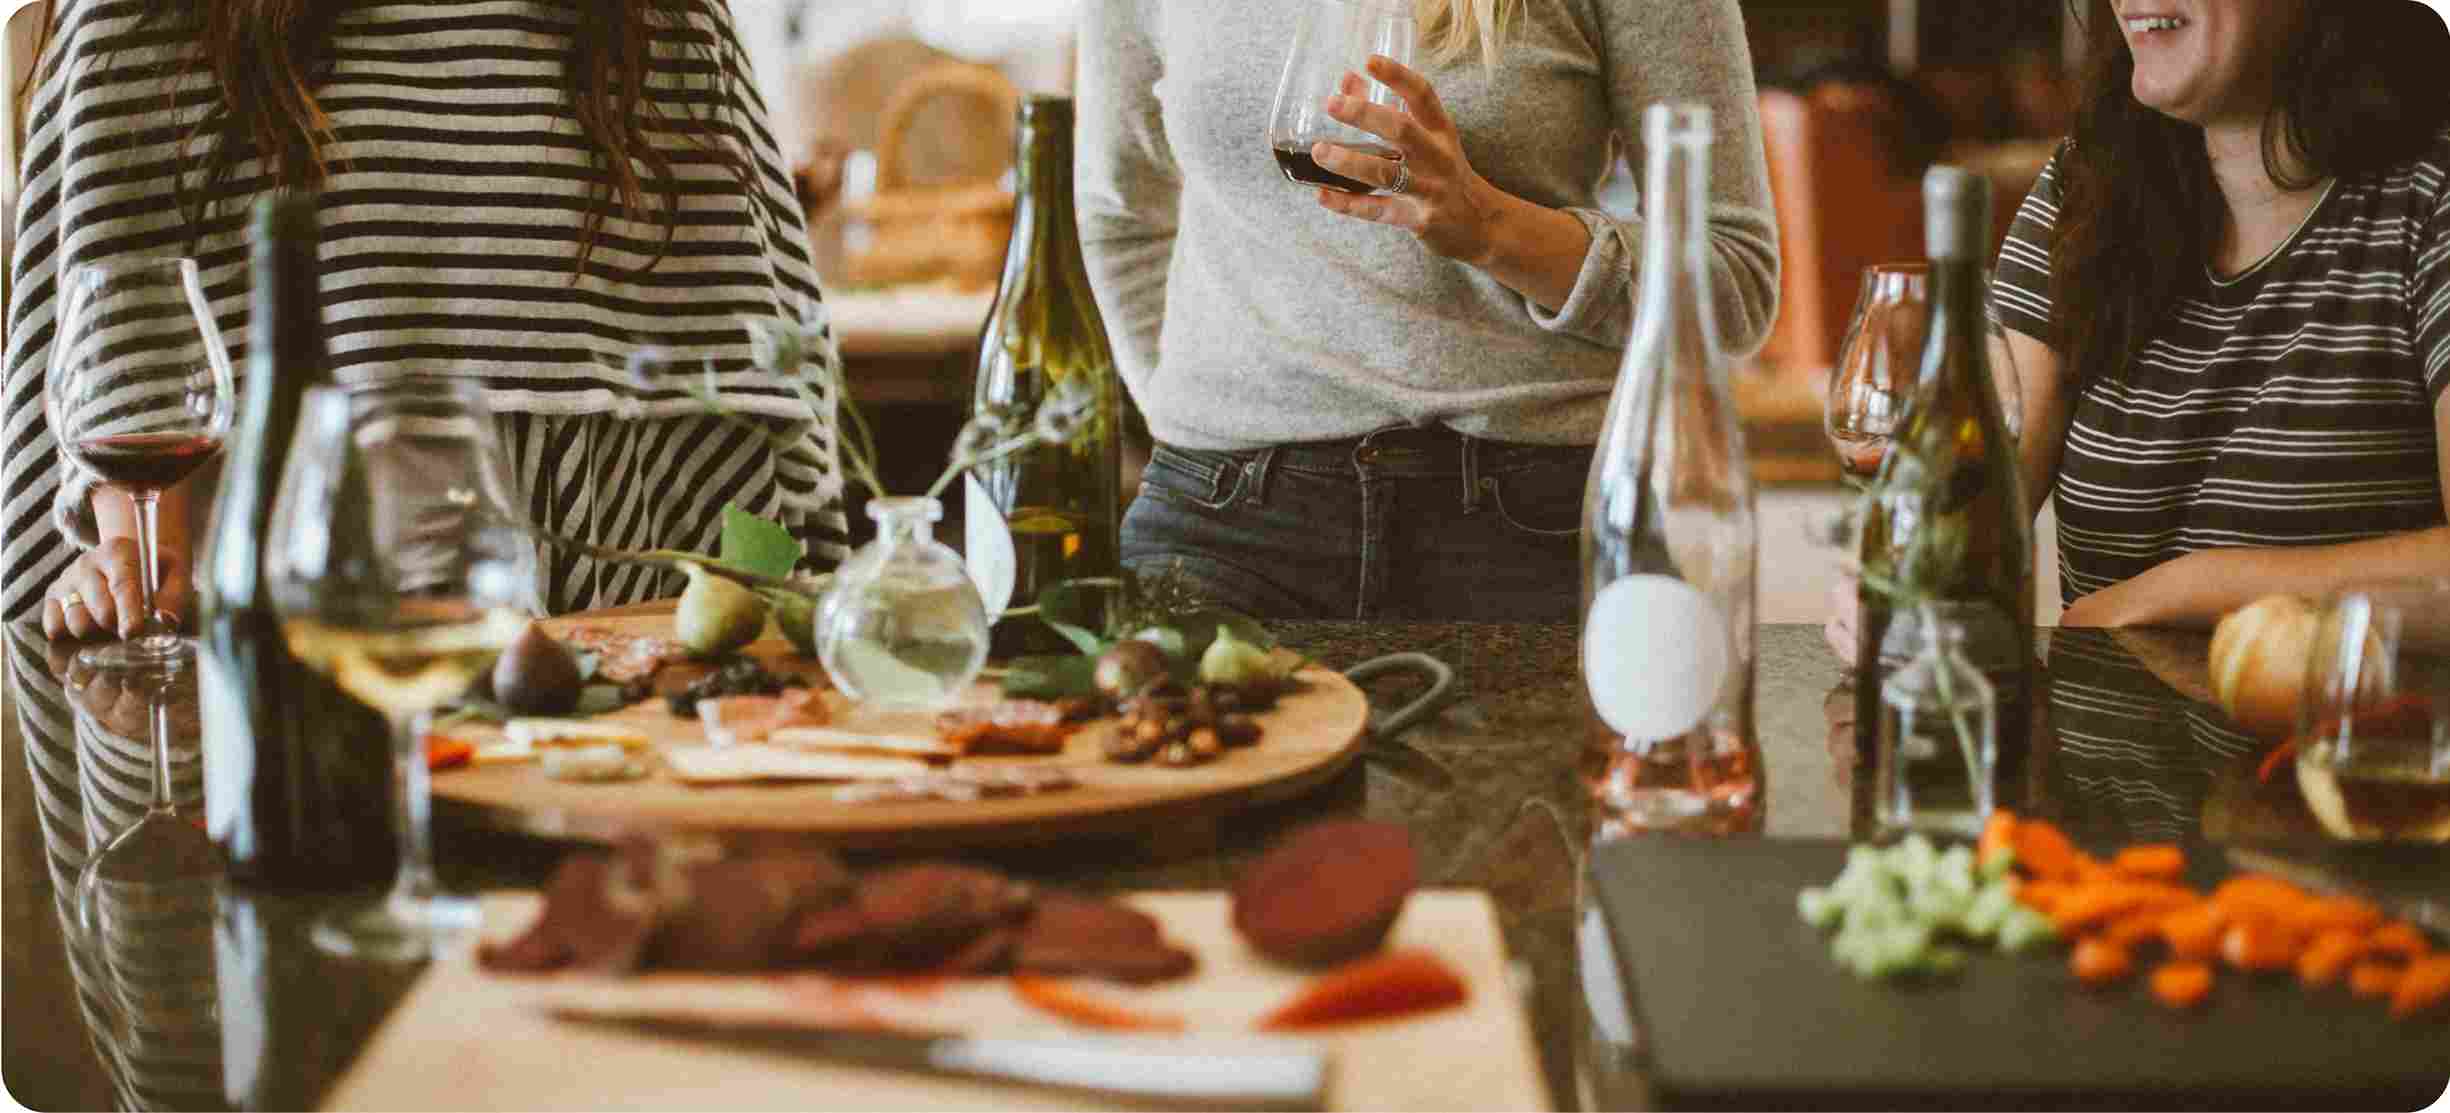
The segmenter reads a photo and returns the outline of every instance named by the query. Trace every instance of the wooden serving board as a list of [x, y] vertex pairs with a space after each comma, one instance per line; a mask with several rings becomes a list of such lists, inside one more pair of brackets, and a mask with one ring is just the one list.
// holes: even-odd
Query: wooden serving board
[[[846, 803], [835, 800], [833, 785], [802, 781], [700, 786], [684, 784], [659, 767], [643, 779], [606, 784], [549, 779], [534, 761], [464, 767], [437, 773], [431, 781], [435, 800], [489, 823], [553, 837], [607, 840], [638, 832], [779, 832], [813, 836], [831, 845], [916, 850], [1042, 842], [1083, 835], [1195, 831], [1229, 812], [1293, 797], [1333, 777], [1358, 754], [1370, 711], [1366, 695], [1338, 673], [1315, 666], [1299, 674], [1305, 686], [1259, 717], [1265, 737], [1203, 765], [1184, 768], [1108, 763], [1097, 748], [1112, 719], [1090, 724], [1074, 735], [1061, 756], [968, 758], [968, 763], [1064, 763], [1081, 782], [1073, 788], [1036, 795], [966, 801]], [[658, 698], [601, 718], [641, 729], [661, 748], [708, 744], [697, 720], [674, 717]], [[670, 603], [549, 619], [548, 631], [581, 624], [669, 638]], [[855, 709], [832, 725], [849, 730], [933, 737], [932, 715]], [[746, 651], [775, 667], [823, 681], [822, 668], [771, 634]], [[992, 684], [979, 683], [966, 699], [985, 703], [1000, 698]], [[490, 738], [495, 727], [454, 727], [453, 734]]]
[[[507, 1109], [526, 1110], [1069, 1109], [1100, 1108], [1094, 1097], [895, 1071], [563, 1021], [545, 1012], [550, 1003], [614, 992], [628, 1011], [771, 1018], [808, 1005], [816, 978], [666, 974], [615, 980], [576, 977], [508, 978], [484, 974], [463, 948], [436, 960], [328, 1097], [325, 1108], [344, 1110]], [[1325, 1030], [1315, 1038], [1331, 1051], [1330, 1109], [1543, 1109], [1549, 1106], [1524, 1010], [1512, 986], [1493, 908], [1481, 891], [1432, 891], [1415, 894], [1392, 933], [1391, 946], [1432, 949], [1464, 976], [1471, 995], [1463, 1005], [1440, 1012]], [[1302, 987], [1310, 975], [1268, 962], [1248, 950], [1230, 928], [1227, 897], [1220, 893], [1170, 893], [1127, 898], [1160, 919], [1169, 938], [1198, 955], [1198, 973], [1168, 985], [1136, 988], [1081, 981], [1082, 990], [1147, 1012], [1180, 1015], [1191, 1027], [1181, 1038], [1196, 1046], [1204, 1033], [1247, 1035], [1249, 1023]], [[899, 1012], [950, 1017], [955, 1030], [1028, 1036], [1080, 1031], [1022, 1004], [999, 977], [928, 990], [873, 989], [904, 998]], [[535, 914], [534, 893], [487, 897], [486, 932], [513, 932]]]

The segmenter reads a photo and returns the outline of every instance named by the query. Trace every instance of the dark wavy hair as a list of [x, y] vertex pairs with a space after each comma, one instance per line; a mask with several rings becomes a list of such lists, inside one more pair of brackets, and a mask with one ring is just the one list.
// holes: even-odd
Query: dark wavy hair
[[[2222, 231], [2223, 209], [2200, 128], [2137, 102], [2130, 90], [2135, 67], [2109, 0], [2071, 0], [2071, 17], [2080, 20], [2087, 41], [2076, 130], [2058, 158], [2061, 199], [2051, 252], [2051, 292], [2061, 354], [2077, 382], [2110, 372], [2131, 360], [2199, 277]], [[2263, 125], [2264, 166], [2275, 183], [2288, 190], [2384, 170], [2417, 159], [2450, 120], [2450, 32], [2428, 7], [2403, 0], [2299, 0], [2303, 8], [2296, 37], [2274, 60], [2275, 107]]]
[[[736, 71], [718, 56], [719, 44], [689, 29], [689, 19], [715, 0], [570, 0], [573, 14], [562, 95], [594, 150], [596, 203], [590, 205], [574, 273], [584, 271], [614, 201], [628, 218], [662, 225], [662, 242], [646, 266], [650, 271], [668, 251], [679, 222], [680, 185], [671, 153], [654, 142], [655, 133], [679, 133], [700, 156], [724, 166], [745, 189], [753, 182], [748, 159], [714, 142], [713, 112], [731, 99], [724, 85]], [[143, 0], [143, 24], [190, 42], [181, 73], [208, 72], [219, 97], [178, 143], [182, 169], [173, 186], [191, 231], [202, 227], [238, 165], [260, 154], [275, 187], [322, 188], [333, 168], [324, 148], [335, 138], [316, 91], [331, 77], [333, 32], [340, 16], [362, 4], [348, 0]], [[647, 89], [659, 44], [694, 56], [686, 72], [710, 74], [712, 88], [683, 94], [696, 109], [688, 118], [672, 119]], [[49, 55], [60, 10], [73, 0], [47, 0], [41, 53]], [[27, 85], [59, 60], [46, 57], [33, 67]], [[183, 108], [174, 82], [165, 110]], [[201, 157], [193, 153], [199, 140], [209, 140]]]

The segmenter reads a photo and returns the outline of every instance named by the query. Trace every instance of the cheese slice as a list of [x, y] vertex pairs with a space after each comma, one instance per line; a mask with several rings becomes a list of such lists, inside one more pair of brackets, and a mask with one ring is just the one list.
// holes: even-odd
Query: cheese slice
[[700, 784], [763, 780], [862, 781], [894, 779], [925, 773], [930, 768], [925, 762], [911, 758], [819, 753], [759, 743], [740, 743], [727, 746], [675, 747], [663, 751], [664, 763], [675, 778], [687, 783]]
[[508, 742], [534, 747], [549, 746], [586, 746], [611, 744], [634, 750], [650, 748], [651, 740], [644, 732], [634, 727], [598, 721], [529, 718], [512, 720], [504, 727]]
[[472, 762], [479, 765], [516, 762], [534, 760], [536, 753], [533, 744], [523, 739], [516, 740], [506, 737], [476, 744], [471, 755]]
[[961, 756], [961, 748], [941, 739], [857, 732], [831, 728], [802, 726], [775, 729], [766, 736], [770, 744], [794, 749], [954, 758]]

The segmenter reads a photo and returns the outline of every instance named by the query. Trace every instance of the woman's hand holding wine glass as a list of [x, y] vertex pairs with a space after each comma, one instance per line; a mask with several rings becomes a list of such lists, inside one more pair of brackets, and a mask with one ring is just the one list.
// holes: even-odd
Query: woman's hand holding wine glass
[[1456, 126], [1429, 81], [1416, 71], [1386, 56], [1373, 56], [1367, 61], [1368, 75], [1400, 96], [1400, 107], [1376, 103], [1362, 94], [1366, 84], [1361, 75], [1347, 74], [1339, 91], [1322, 104], [1331, 118], [1387, 141], [1392, 150], [1374, 154], [1320, 139], [1309, 151], [1321, 168], [1384, 191], [1362, 196], [1322, 187], [1318, 202], [1330, 211], [1411, 231], [1434, 254], [1478, 265], [1490, 259], [1503, 196], [1472, 169]]
[[[132, 541], [104, 522], [104, 543], [71, 566], [49, 591], [43, 611], [47, 635], [85, 637], [116, 632], [127, 641], [89, 652], [89, 663], [106, 668], [175, 667], [185, 659], [186, 647], [164, 615], [182, 613], [187, 593], [183, 542], [158, 552], [157, 528], [162, 496], [218, 455], [235, 413], [234, 384], [228, 357], [192, 259], [141, 259], [75, 267], [64, 281], [58, 330], [45, 380], [46, 421], [64, 456], [131, 506]], [[104, 506], [108, 498], [96, 498], [97, 519]]]

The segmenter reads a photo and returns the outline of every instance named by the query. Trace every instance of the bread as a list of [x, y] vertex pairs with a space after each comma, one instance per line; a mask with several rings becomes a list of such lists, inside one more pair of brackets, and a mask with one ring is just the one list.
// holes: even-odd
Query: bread
[[2264, 598], [2225, 617], [2215, 630], [2209, 653], [2211, 687], [2216, 701], [2241, 727], [2271, 740], [2287, 737], [2298, 728], [2306, 674], [2320, 617], [2312, 603], [2295, 595], [2277, 595]]

